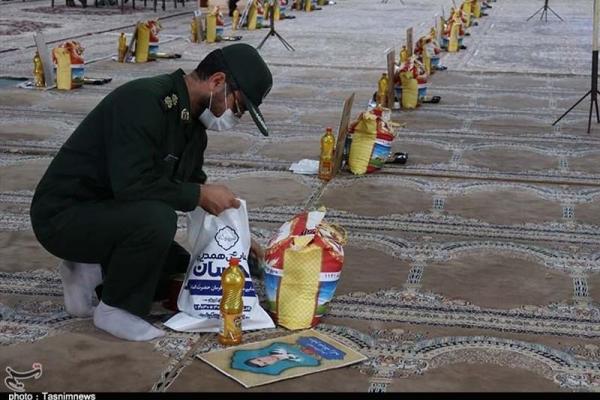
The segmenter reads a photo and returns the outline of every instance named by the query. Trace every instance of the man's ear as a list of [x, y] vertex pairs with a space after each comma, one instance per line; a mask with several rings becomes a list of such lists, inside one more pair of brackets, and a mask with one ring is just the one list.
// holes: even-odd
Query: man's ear
[[226, 77], [225, 73], [221, 72], [216, 72], [207, 79], [207, 82], [209, 86], [210, 91], [215, 92], [216, 92], [224, 85], [226, 81]]

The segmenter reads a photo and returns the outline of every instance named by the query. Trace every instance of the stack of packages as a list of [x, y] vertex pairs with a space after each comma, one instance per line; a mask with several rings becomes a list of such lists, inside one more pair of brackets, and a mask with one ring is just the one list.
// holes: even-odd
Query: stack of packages
[[[344, 246], [347, 240], [346, 232], [340, 227], [324, 222], [325, 209], [314, 211], [307, 211], [297, 215], [291, 220], [282, 225], [267, 246], [265, 257], [264, 280], [267, 299], [267, 309], [275, 322], [279, 325], [292, 330], [314, 327], [327, 311], [328, 305], [333, 298], [340, 276], [344, 260]], [[394, 133], [384, 118], [382, 108], [376, 108], [360, 114], [357, 120], [351, 124], [345, 145], [348, 156], [348, 165], [353, 174], [362, 174], [374, 172], [382, 168], [389, 156]]]
[[[268, 244], [265, 256], [264, 279], [267, 301], [267, 309], [277, 324], [289, 329], [302, 329], [316, 326], [327, 311], [328, 305], [333, 298], [340, 276], [344, 260], [344, 246], [347, 240], [346, 232], [340, 227], [325, 222], [325, 209], [314, 211], [305, 211], [282, 225]], [[394, 133], [385, 119], [381, 107], [363, 112], [350, 126], [346, 142], [347, 162], [350, 169], [354, 174], [372, 173], [382, 168], [390, 155]]]

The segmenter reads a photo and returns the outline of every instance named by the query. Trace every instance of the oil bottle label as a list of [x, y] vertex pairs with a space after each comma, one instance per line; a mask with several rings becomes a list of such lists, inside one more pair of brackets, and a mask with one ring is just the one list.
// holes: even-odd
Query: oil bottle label
[[220, 334], [224, 337], [231, 339], [235, 339], [242, 336], [242, 314], [222, 314], [221, 323]]
[[327, 172], [332, 166], [332, 161], [328, 159], [323, 159], [321, 162], [322, 169], [326, 170]]

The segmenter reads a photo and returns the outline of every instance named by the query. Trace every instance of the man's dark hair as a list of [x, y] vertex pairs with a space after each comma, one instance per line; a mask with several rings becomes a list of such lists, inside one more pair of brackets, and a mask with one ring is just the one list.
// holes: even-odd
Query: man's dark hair
[[222, 53], [220, 49], [217, 49], [208, 54], [198, 65], [195, 70], [198, 76], [201, 80], [205, 80], [217, 72], [222, 72], [226, 74], [226, 84], [233, 90], [238, 90], [238, 86], [233, 79], [232, 75], [229, 71]]

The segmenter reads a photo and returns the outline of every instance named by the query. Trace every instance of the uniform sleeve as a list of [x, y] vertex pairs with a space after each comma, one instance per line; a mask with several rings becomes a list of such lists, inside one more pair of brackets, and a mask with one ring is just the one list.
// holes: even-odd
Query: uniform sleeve
[[201, 166], [197, 166], [193, 172], [192, 177], [191, 175], [190, 181], [195, 183], [202, 184], [206, 183], [207, 179], [207, 175], [206, 174]]
[[189, 181], [201, 184], [205, 184], [207, 180], [207, 176], [203, 169], [204, 161], [204, 153], [206, 149], [207, 143], [206, 131], [202, 127], [200, 131], [196, 132], [195, 138], [199, 138], [200, 142], [199, 146], [201, 151], [197, 152], [194, 157], [195, 165], [191, 175]]
[[200, 184], [189, 182], [179, 183], [172, 181], [164, 171], [165, 163], [161, 158], [160, 145], [164, 123], [163, 118], [164, 113], [158, 101], [147, 93], [139, 93], [137, 95], [125, 96], [114, 102], [107, 116], [111, 122], [107, 124], [106, 145], [108, 172], [112, 190], [116, 199], [125, 201], [148, 200], [155, 200], [165, 202], [176, 210], [185, 211], [192, 211], [197, 207], [200, 191]]

